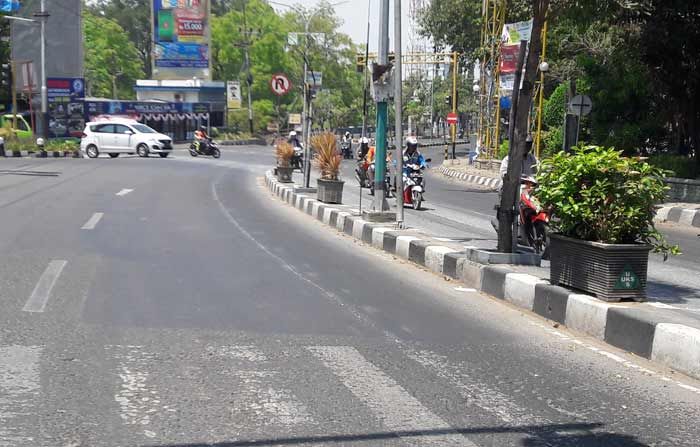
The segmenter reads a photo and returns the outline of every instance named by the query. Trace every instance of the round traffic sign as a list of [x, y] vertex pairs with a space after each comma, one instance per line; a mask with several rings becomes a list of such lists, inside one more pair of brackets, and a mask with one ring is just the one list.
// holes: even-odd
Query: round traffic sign
[[447, 123], [451, 125], [453, 124], [457, 124], [458, 121], [458, 117], [456, 113], [452, 112], [449, 112], [447, 116]]
[[279, 96], [283, 95], [289, 92], [291, 88], [291, 82], [286, 75], [281, 73], [277, 73], [272, 76], [270, 83], [271, 88], [273, 93]]

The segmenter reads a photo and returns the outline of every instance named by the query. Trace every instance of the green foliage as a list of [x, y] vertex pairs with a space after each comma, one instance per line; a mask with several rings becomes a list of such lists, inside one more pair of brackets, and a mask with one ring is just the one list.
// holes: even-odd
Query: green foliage
[[625, 158], [616, 149], [593, 146], [586, 147], [580, 146], [571, 153], [559, 153], [541, 163], [538, 175], [539, 186], [536, 193], [543, 206], [551, 208], [556, 219], [551, 224], [558, 231], [567, 236], [589, 241], [595, 241], [612, 244], [629, 243], [644, 243], [652, 245], [656, 251], [666, 255], [679, 253], [679, 248], [668, 244], [654, 227], [655, 207], [663, 202], [667, 188], [664, 183], [665, 171], [636, 158]]
[[673, 177], [693, 179], [700, 177], [700, 169], [695, 165], [690, 157], [686, 156], [670, 154], [658, 154], [650, 157], [648, 161], [651, 165], [671, 172]]
[[546, 131], [542, 131], [541, 154], [540, 158], [544, 158], [549, 157], [561, 151], [563, 146], [563, 126], [556, 127], [553, 127]]
[[542, 111], [542, 122], [545, 129], [548, 129], [563, 126], [567, 105], [566, 96], [567, 86], [563, 83], [558, 85], [544, 103]]
[[504, 158], [508, 155], [509, 151], [509, 140], [503, 140], [499, 146], [497, 157], [502, 160]]
[[138, 51], [119, 24], [112, 20], [94, 15], [87, 10], [83, 15], [85, 50], [85, 74], [90, 96], [113, 97], [113, 83], [116, 79], [119, 98], [134, 98], [133, 86], [136, 80], [144, 76], [143, 67]]
[[79, 149], [79, 142], [76, 142], [76, 140], [68, 139], [51, 139], [46, 142], [45, 147], [46, 152], [57, 151], [75, 151]]

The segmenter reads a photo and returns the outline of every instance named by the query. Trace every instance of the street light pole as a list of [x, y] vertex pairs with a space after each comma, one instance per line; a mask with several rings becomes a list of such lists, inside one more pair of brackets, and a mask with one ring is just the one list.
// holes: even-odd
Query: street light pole
[[45, 35], [47, 14], [45, 8], [45, 0], [41, 0], [40, 7], [40, 13], [37, 15], [40, 19], [41, 59], [41, 110], [43, 123], [42, 124], [42, 132], [44, 137], [47, 138], [49, 134], [48, 129], [49, 120], [48, 119], [48, 93], [46, 81], [46, 42]]
[[401, 10], [401, 0], [394, 0], [394, 37], [395, 59], [394, 84], [395, 124], [395, 154], [397, 162], [396, 177], [396, 190], [397, 224], [399, 228], [403, 228], [404, 216], [403, 183], [403, 159], [402, 148], [403, 144], [402, 119], [402, 67]]
[[375, 176], [374, 180], [375, 190], [375, 196], [371, 208], [375, 212], [383, 212], [388, 211], [389, 207], [386, 199], [386, 195], [384, 179], [386, 174], [387, 132], [388, 110], [386, 92], [382, 87], [382, 77], [384, 73], [390, 69], [388, 60], [389, 32], [389, 0], [381, 0], [380, 7], [380, 16], [379, 39], [377, 61], [378, 63], [374, 70], [382, 70], [383, 73], [373, 73], [373, 79], [375, 90], [375, 98], [377, 110], [375, 165]]

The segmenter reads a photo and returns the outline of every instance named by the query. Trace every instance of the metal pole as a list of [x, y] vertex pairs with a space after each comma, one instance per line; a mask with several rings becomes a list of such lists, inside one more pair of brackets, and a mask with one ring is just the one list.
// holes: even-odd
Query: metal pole
[[40, 36], [41, 42], [41, 108], [43, 124], [42, 129], [43, 136], [47, 139], [49, 134], [48, 129], [49, 120], [48, 119], [48, 96], [46, 80], [46, 32], [46, 20], [48, 16], [45, 9], [45, 0], [41, 0], [40, 6], [41, 28]]
[[[538, 113], [537, 120], [536, 143], [536, 149], [535, 153], [538, 160], [540, 156], [542, 121], [543, 110], [544, 82], [544, 72], [540, 69], [540, 88], [538, 98]], [[547, 28], [547, 22], [545, 22], [543, 26], [542, 39], [542, 47], [541, 60], [542, 62], [546, 61], [546, 50]]]
[[249, 129], [252, 137], [254, 133], [253, 115], [252, 102], [252, 77], [250, 71], [250, 64], [249, 57], [248, 46], [246, 43], [245, 52], [245, 57], [247, 69], [247, 77], [248, 93], [247, 97], [248, 101], [248, 111]]
[[[375, 164], [375, 196], [372, 206], [373, 211], [380, 212], [387, 211], [389, 207], [386, 198], [386, 194], [384, 182], [386, 171], [387, 140], [386, 135], [387, 131], [388, 111], [386, 98], [381, 98], [377, 103], [377, 118], [376, 141]], [[380, 25], [379, 40], [377, 60], [379, 66], [388, 66], [389, 24], [389, 0], [381, 0], [380, 7]]]
[[[11, 75], [11, 84], [12, 106], [12, 129], [17, 129], [17, 105], [16, 82], [16, 62], [13, 60], [10, 61]], [[31, 103], [31, 97], [30, 99], [30, 105]]]
[[[455, 115], [457, 112], [457, 79], [458, 63], [457, 52], [453, 52], [453, 83], [452, 106], [452, 111]], [[457, 123], [452, 124], [452, 160], [454, 161], [456, 157], [456, 133]]]
[[363, 138], [367, 136], [366, 127], [367, 116], [368, 112], [367, 108], [368, 98], [368, 79], [369, 63], [368, 59], [369, 53], [370, 22], [371, 12], [371, 0], [369, 0], [368, 5], [367, 28], [366, 40], [365, 57], [365, 63], [363, 91], [363, 110], [362, 133]]
[[310, 16], [305, 25], [305, 33], [304, 37], [305, 41], [304, 46], [304, 70], [303, 85], [304, 93], [303, 98], [304, 102], [302, 126], [303, 127], [304, 153], [304, 163], [305, 167], [304, 172], [304, 188], [310, 188], [310, 171], [311, 165], [310, 158], [309, 135], [311, 127], [309, 123], [310, 119], [309, 94], [309, 87], [307, 83], [307, 75], [308, 65], [307, 61], [308, 45], [309, 40], [308, 35], [311, 18]]
[[402, 124], [402, 53], [401, 24], [401, 0], [394, 0], [394, 30], [395, 66], [394, 77], [395, 125], [395, 154], [397, 162], [396, 177], [396, 195], [397, 217], [397, 224], [399, 228], [403, 228], [404, 218], [403, 181], [403, 158], [402, 149], [403, 145]]

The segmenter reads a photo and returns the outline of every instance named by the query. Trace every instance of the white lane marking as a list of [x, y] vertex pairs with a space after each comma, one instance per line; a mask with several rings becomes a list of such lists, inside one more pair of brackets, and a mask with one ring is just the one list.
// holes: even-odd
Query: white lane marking
[[87, 230], [93, 230], [102, 218], [104, 215], [104, 213], [98, 212], [93, 214], [89, 220], [82, 226], [82, 229]]
[[467, 373], [464, 365], [458, 364], [451, 364], [446, 356], [423, 350], [417, 351], [408, 349], [406, 353], [408, 357], [427, 368], [442, 379], [447, 381], [459, 390], [460, 394], [470, 405], [474, 405], [498, 417], [507, 424], [524, 425], [534, 425], [551, 423], [547, 419], [531, 414], [530, 410], [522, 408], [514, 402], [506, 395], [490, 387]]
[[[441, 434], [429, 434], [433, 430], [449, 431], [452, 427], [424, 406], [394, 380], [365, 358], [355, 348], [347, 346], [316, 346], [306, 348], [315, 355], [332, 371], [340, 378], [344, 385], [378, 417], [387, 429], [398, 433], [407, 444], [425, 446], [463, 446], [476, 447], [476, 445], [461, 435], [449, 433]], [[401, 431], [418, 432], [417, 437], [407, 434], [401, 435]]]
[[[7, 346], [0, 348], [0, 446], [34, 445], [34, 438], [30, 435], [36, 431], [26, 419], [29, 415], [36, 414], [35, 404], [39, 404], [40, 380], [40, 374], [39, 365], [42, 348], [35, 346]], [[25, 429], [19, 428], [23, 423]]]
[[64, 260], [52, 260], [44, 272], [41, 276], [30, 297], [23, 308], [23, 311], [28, 312], [43, 312], [50, 297], [51, 292], [56, 282], [67, 262]]
[[454, 290], [462, 292], [476, 292], [476, 289], [472, 288], [459, 287], [455, 287]]
[[123, 189], [117, 193], [116, 192], [116, 196], [126, 196], [124, 195], [128, 194], [134, 190], [132, 189]]
[[623, 358], [613, 353], [601, 349], [582, 341], [570, 338], [549, 327], [539, 323], [531, 322], [531, 324], [540, 328], [551, 334], [559, 337], [564, 341], [568, 341], [585, 348], [595, 353], [618, 363], [629, 369], [633, 369], [651, 377], [659, 377], [662, 381], [671, 382], [684, 389], [700, 394], [700, 388], [698, 388], [687, 385], [680, 381], [671, 379]]
[[121, 380], [120, 388], [114, 398], [121, 408], [120, 416], [126, 425], [140, 426], [144, 429], [143, 434], [150, 438], [156, 437], [156, 433], [146, 429], [152, 422], [152, 415], [159, 414], [164, 410], [169, 411], [169, 409], [161, 407], [159, 393], [148, 388], [149, 374], [146, 363], [155, 359], [154, 355], [144, 351], [138, 346], [105, 346], [106, 349], [114, 348], [119, 362], [118, 369], [118, 375]]

